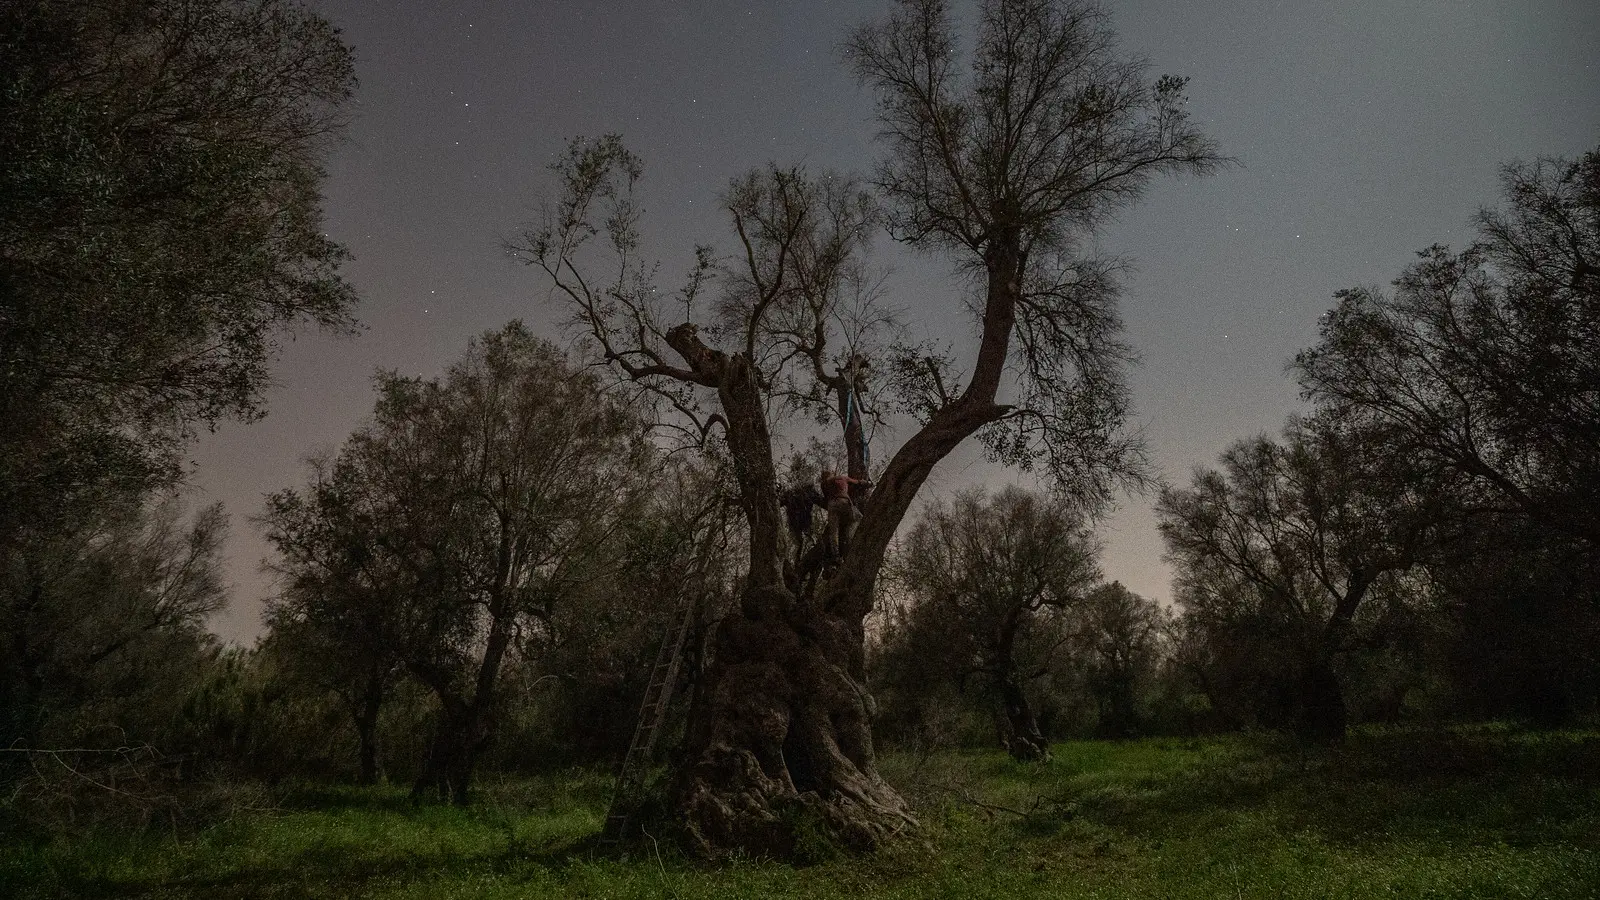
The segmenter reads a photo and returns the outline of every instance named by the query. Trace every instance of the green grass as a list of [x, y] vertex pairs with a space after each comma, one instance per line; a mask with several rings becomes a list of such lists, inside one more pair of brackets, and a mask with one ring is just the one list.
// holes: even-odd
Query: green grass
[[648, 845], [617, 859], [590, 850], [605, 807], [607, 780], [589, 772], [485, 785], [480, 802], [468, 809], [410, 805], [399, 788], [305, 790], [284, 796], [278, 811], [249, 814], [193, 834], [104, 835], [0, 847], [0, 897], [485, 897], [700, 898], [761, 897], [985, 898], [989, 897], [1138, 898], [1600, 898], [1600, 733], [1527, 733], [1497, 727], [1446, 732], [1365, 731], [1340, 750], [1308, 752], [1263, 736], [1058, 744], [1048, 765], [1020, 765], [993, 751], [885, 758], [884, 770], [918, 805], [923, 831], [872, 856], [799, 867], [753, 859], [709, 868]]

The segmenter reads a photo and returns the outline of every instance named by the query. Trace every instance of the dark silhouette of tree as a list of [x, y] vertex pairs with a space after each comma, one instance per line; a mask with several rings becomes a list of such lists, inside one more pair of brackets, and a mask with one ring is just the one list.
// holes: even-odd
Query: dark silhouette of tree
[[[206, 507], [188, 524], [182, 523], [176, 501], [149, 506], [133, 500], [102, 510], [99, 516], [44, 542], [29, 542], [11, 552], [0, 580], [0, 742], [13, 749], [96, 744], [114, 734], [119, 744], [156, 738], [165, 723], [158, 720], [172, 694], [181, 695], [207, 641], [204, 621], [226, 601], [217, 566], [226, 523], [220, 506]], [[8, 766], [23, 761], [15, 756], [0, 762]]]
[[1192, 489], [1164, 489], [1157, 506], [1162, 534], [1175, 567], [1178, 601], [1224, 648], [1224, 655], [1276, 658], [1276, 679], [1287, 679], [1290, 693], [1282, 699], [1298, 730], [1311, 739], [1341, 741], [1348, 718], [1337, 668], [1339, 656], [1350, 651], [1359, 613], [1401, 573], [1417, 563], [1438, 512], [1425, 473], [1394, 457], [1383, 434], [1355, 429], [1346, 420], [1326, 419], [1291, 423], [1281, 444], [1264, 437], [1238, 443], [1222, 455], [1223, 471], [1196, 471]]
[[56, 2], [21, 0], [0, 6], [0, 236], [0, 437], [0, 548], [19, 536], [17, 531], [97, 508], [107, 491], [143, 490], [181, 477], [181, 448], [196, 426], [257, 417], [277, 339], [283, 328], [304, 323], [347, 331], [355, 296], [335, 272], [346, 253], [321, 231], [320, 155], [335, 131], [354, 83], [350, 53], [327, 21], [291, 3], [190, 0]]
[[1162, 660], [1162, 644], [1170, 624], [1168, 615], [1158, 603], [1130, 591], [1118, 581], [1094, 588], [1072, 609], [1073, 649], [1085, 671], [1088, 687], [1098, 706], [1098, 732], [1105, 737], [1120, 738], [1132, 737], [1140, 731], [1139, 693], [1142, 684], [1152, 680]]
[[621, 761], [631, 739], [657, 654], [675, 612], [684, 603], [690, 604], [691, 626], [678, 673], [688, 704], [672, 704], [665, 728], [674, 732], [682, 722], [681, 709], [693, 705], [703, 681], [697, 677], [705, 659], [701, 649], [711, 623], [725, 613], [741, 571], [734, 551], [742, 537], [743, 518], [721, 467], [682, 455], [667, 458], [640, 488], [643, 498], [621, 524], [610, 552], [614, 565], [606, 585], [582, 603], [557, 607], [548, 627], [525, 631], [519, 654], [532, 663], [528, 674], [545, 686], [546, 695], [560, 694], [552, 706], [560, 749], [581, 762]]
[[[876, 180], [897, 237], [954, 261], [973, 277], [979, 334], [964, 378], [950, 358], [876, 347], [870, 278], [862, 278], [857, 253], [873, 226], [871, 198], [849, 179], [774, 168], [735, 180], [722, 200], [738, 239], [734, 257], [721, 267], [705, 249], [685, 288], [671, 296], [655, 291], [639, 245], [634, 193], [641, 166], [616, 138], [576, 142], [557, 167], [562, 188], [544, 224], [528, 232], [518, 251], [547, 278], [601, 358], [632, 383], [655, 392], [700, 433], [720, 423], [749, 529], [748, 573], [738, 612], [723, 619], [715, 641], [705, 701], [696, 708], [675, 793], [689, 842], [704, 852], [733, 847], [783, 855], [794, 850], [794, 822], [815, 817], [846, 846], [869, 847], [912, 822], [906, 804], [875, 769], [861, 630], [888, 544], [932, 468], [962, 441], [980, 433], [997, 458], [1044, 468], [1064, 490], [1095, 498], [1137, 469], [1135, 447], [1121, 431], [1127, 398], [1120, 372], [1128, 351], [1116, 338], [1116, 263], [1087, 254], [1084, 239], [1114, 210], [1134, 200], [1155, 174], [1206, 171], [1220, 158], [1182, 111], [1182, 79], [1148, 80], [1141, 64], [1119, 57], [1104, 17], [1090, 6], [1047, 0], [994, 0], [982, 4], [968, 73], [961, 73], [956, 30], [943, 3], [907, 1], [851, 38], [846, 54], [862, 80], [877, 92], [886, 156]], [[770, 430], [784, 405], [841, 423], [850, 477], [876, 481], [844, 558], [813, 582], [784, 580], [784, 540]], [[872, 378], [896, 387], [923, 426], [871, 473], [852, 408]], [[1000, 391], [1013, 375], [1014, 402], [1000, 403]], [[715, 275], [723, 293], [708, 303]]]
[[1048, 747], [1027, 694], [1028, 685], [1049, 673], [1053, 654], [1072, 638], [1069, 611], [1083, 601], [1099, 578], [1097, 545], [1087, 528], [1082, 510], [1066, 502], [1056, 501], [1010, 486], [990, 499], [980, 491], [961, 494], [950, 504], [932, 503], [907, 537], [898, 568], [909, 608], [900, 626], [915, 655], [928, 660], [963, 687], [976, 679], [995, 694], [1000, 739], [1012, 757], [1027, 761], [1048, 758]]
[[1566, 720], [1593, 695], [1593, 654], [1580, 636], [1595, 633], [1594, 600], [1600, 593], [1593, 562], [1600, 530], [1600, 337], [1600, 149], [1573, 160], [1544, 158], [1503, 168], [1501, 205], [1477, 213], [1477, 239], [1460, 252], [1432, 246], [1394, 282], [1392, 291], [1344, 290], [1322, 325], [1319, 343], [1298, 355], [1293, 365], [1305, 395], [1321, 408], [1387, 434], [1390, 454], [1456, 472], [1448, 534], [1427, 564], [1451, 609], [1459, 633], [1446, 654], [1464, 706], [1477, 713], [1520, 714], [1547, 724]]
[[[433, 692], [441, 710], [415, 791], [465, 803], [476, 757], [495, 730], [497, 680], [509, 653], [552, 624], [560, 606], [584, 603], [588, 592], [608, 589], [609, 549], [632, 507], [648, 452], [636, 414], [602, 392], [594, 376], [573, 370], [559, 351], [514, 323], [478, 338], [441, 379], [419, 379], [384, 373], [377, 379], [380, 396], [372, 423], [351, 437], [331, 466], [335, 493], [279, 494], [269, 520], [277, 543], [292, 549], [330, 545], [333, 551], [308, 560], [287, 556], [283, 567], [309, 576], [302, 584], [317, 600], [360, 620], [374, 591], [398, 609], [375, 633], [354, 632], [361, 639], [398, 632], [397, 650], [409, 673]], [[319, 584], [322, 574], [306, 570], [321, 566], [331, 561], [334, 583]], [[298, 504], [313, 504], [310, 515], [288, 515]], [[292, 582], [286, 603], [302, 602]]]
[[359, 783], [375, 784], [378, 774], [377, 726], [386, 695], [404, 666], [405, 608], [398, 600], [415, 576], [397, 557], [380, 549], [388, 511], [382, 504], [383, 493], [363, 479], [369, 474], [348, 458], [313, 465], [312, 483], [302, 490], [282, 490], [269, 496], [262, 523], [278, 557], [269, 564], [279, 578], [278, 593], [267, 604], [268, 641], [275, 643], [278, 657], [298, 675], [337, 694], [350, 713], [359, 738]]
[[1515, 512], [1485, 514], [1480, 511], [1451, 519], [1446, 538], [1426, 562], [1445, 616], [1443, 634], [1435, 642], [1436, 676], [1451, 689], [1449, 710], [1477, 718], [1516, 718], [1544, 728], [1567, 725], [1600, 706], [1600, 561], [1586, 542]]
[[1486, 509], [1513, 508], [1546, 527], [1563, 530], [1595, 546], [1600, 535], [1600, 403], [1594, 386], [1600, 383], [1600, 149], [1575, 160], [1546, 159], [1507, 166], [1502, 173], [1504, 207], [1478, 213], [1479, 239], [1459, 253], [1432, 246], [1395, 282], [1392, 294], [1368, 289], [1344, 290], [1322, 325], [1319, 343], [1296, 357], [1295, 367], [1306, 396], [1322, 405], [1381, 424], [1392, 434], [1394, 453], [1423, 456], [1458, 470], [1471, 481], [1462, 497]]

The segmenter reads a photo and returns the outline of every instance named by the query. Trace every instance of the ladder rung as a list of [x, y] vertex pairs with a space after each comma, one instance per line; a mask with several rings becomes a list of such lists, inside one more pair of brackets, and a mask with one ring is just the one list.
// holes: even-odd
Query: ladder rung
[[642, 768], [652, 751], [674, 688], [682, 651], [693, 617], [693, 598], [685, 595], [675, 610], [659, 648], [640, 707], [639, 716], [619, 773], [602, 835], [603, 841], [614, 842], [621, 840], [628, 823], [634, 793], [642, 781]]

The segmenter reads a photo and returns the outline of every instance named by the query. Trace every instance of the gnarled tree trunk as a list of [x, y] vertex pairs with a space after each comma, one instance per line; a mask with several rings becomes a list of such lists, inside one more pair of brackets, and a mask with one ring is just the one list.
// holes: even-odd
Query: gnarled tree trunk
[[[870, 725], [875, 704], [865, 688], [863, 621], [873, 604], [875, 583], [891, 538], [933, 466], [965, 439], [1006, 412], [995, 403], [1020, 284], [1020, 256], [994, 259], [979, 359], [966, 392], [939, 412], [900, 448], [863, 504], [863, 517], [842, 559], [820, 578], [792, 584], [784, 580], [783, 526], [777, 499], [777, 479], [759, 379], [748, 355], [713, 350], [701, 341], [693, 325], [678, 326], [667, 333], [667, 343], [688, 363], [692, 380], [717, 390], [750, 537], [749, 573], [738, 610], [725, 618], [716, 631], [703, 702], [692, 711], [685, 751], [673, 781], [673, 809], [691, 847], [707, 855], [734, 849], [760, 854], [795, 857], [805, 832], [823, 830], [844, 846], [863, 850], [916, 823], [906, 802], [877, 772]], [[850, 476], [864, 480], [868, 475], [860, 434], [847, 443]], [[808, 816], [820, 820], [821, 829], [804, 827]]]
[[457, 707], [443, 712], [425, 756], [422, 770], [412, 789], [412, 800], [419, 800], [430, 795], [462, 807], [468, 803], [470, 782], [478, 752], [486, 742], [492, 730], [485, 710]]
[[1027, 698], [1022, 686], [1014, 677], [1006, 676], [1001, 679], [1000, 690], [1003, 710], [1001, 742], [1010, 755], [1019, 761], [1030, 762], [1042, 761], [1050, 758], [1048, 744], [1039, 727], [1035, 713]]
[[[714, 657], [699, 714], [691, 724], [686, 762], [676, 779], [677, 806], [693, 846], [703, 854], [736, 847], [757, 854], [791, 857], [804, 849], [797, 846], [797, 817], [814, 816], [845, 846], [865, 850], [914, 822], [906, 803], [876, 770], [871, 733], [873, 701], [862, 685], [860, 625], [821, 611], [802, 612], [792, 603], [793, 615], [756, 619], [737, 613], [724, 619], [714, 637]], [[756, 603], [779, 603], [788, 598], [766, 597]]]
[[[707, 855], [730, 849], [789, 857], [800, 851], [797, 824], [808, 815], [821, 819], [826, 831], [848, 846], [864, 849], [914, 822], [902, 797], [877, 773], [871, 736], [872, 699], [865, 689], [862, 620], [871, 606], [871, 581], [850, 580], [845, 566], [863, 549], [859, 538], [831, 575], [807, 582], [804, 594], [784, 580], [782, 534], [776, 494], [776, 477], [759, 389], [747, 358], [707, 351], [690, 330], [674, 330], [677, 350], [700, 369], [715, 376], [750, 534], [750, 570], [738, 609], [717, 626], [701, 701], [692, 712], [684, 760], [674, 780], [675, 810], [692, 847]], [[851, 475], [866, 477], [859, 446], [851, 447]], [[857, 585], [855, 591], [839, 590], [846, 583]]]

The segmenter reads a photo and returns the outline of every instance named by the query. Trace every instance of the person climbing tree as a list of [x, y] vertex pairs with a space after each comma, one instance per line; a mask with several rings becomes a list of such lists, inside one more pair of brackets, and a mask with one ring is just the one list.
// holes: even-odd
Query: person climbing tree
[[828, 514], [828, 522], [826, 538], [829, 555], [835, 559], [840, 558], [848, 545], [855, 525], [862, 515], [852, 496], [852, 488], [858, 487], [863, 491], [871, 489], [872, 481], [837, 474], [825, 469], [820, 478], [821, 491]]

